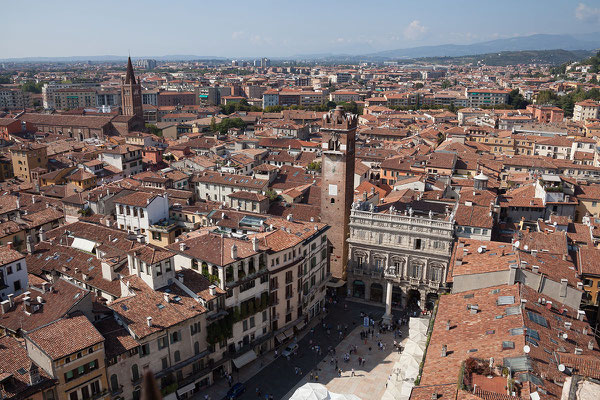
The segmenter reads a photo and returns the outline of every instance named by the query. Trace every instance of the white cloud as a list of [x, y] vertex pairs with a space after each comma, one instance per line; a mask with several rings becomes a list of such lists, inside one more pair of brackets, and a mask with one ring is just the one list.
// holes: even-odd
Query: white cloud
[[422, 25], [420, 21], [418, 20], [413, 20], [404, 30], [403, 32], [406, 39], [413, 40], [420, 38], [423, 34], [427, 32], [428, 28]]
[[237, 40], [243, 38], [245, 36], [245, 32], [243, 31], [234, 31], [233, 33], [232, 31], [231, 37], [233, 40]]
[[600, 23], [600, 8], [591, 7], [583, 3], [579, 3], [575, 10], [575, 15], [576, 19], [587, 22], [594, 23]]

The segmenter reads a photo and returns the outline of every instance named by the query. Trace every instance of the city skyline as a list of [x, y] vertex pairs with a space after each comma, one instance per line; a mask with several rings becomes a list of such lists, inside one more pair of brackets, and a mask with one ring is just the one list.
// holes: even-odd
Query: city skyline
[[[356, 1], [323, 3], [308, 1], [301, 5], [309, 13], [303, 13], [298, 6], [265, 1], [249, 4], [232, 1], [226, 12], [217, 4], [199, 4], [187, 1], [177, 1], [167, 6], [157, 1], [121, 3], [109, 1], [98, 4], [64, 1], [61, 10], [48, 3], [35, 1], [26, 8], [22, 3], [12, 2], [4, 7], [6, 17], [5, 32], [20, 32], [11, 40], [0, 43], [0, 58], [124, 55], [130, 53], [134, 57], [185, 54], [207, 57], [291, 57], [302, 54], [334, 53], [360, 54], [420, 46], [452, 44], [469, 44], [497, 39], [538, 34], [587, 34], [600, 31], [600, 4], [593, 2], [568, 2], [553, 0], [542, 3], [509, 1], [502, 4], [434, 1], [426, 8], [407, 2], [374, 1], [368, 8]], [[39, 12], [28, 16], [27, 30], [22, 28], [23, 16], [31, 6]]]

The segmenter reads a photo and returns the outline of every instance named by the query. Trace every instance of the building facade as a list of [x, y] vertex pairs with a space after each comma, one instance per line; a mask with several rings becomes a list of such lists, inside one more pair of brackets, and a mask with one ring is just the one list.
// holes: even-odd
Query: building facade
[[392, 209], [387, 214], [353, 209], [350, 213], [350, 222], [348, 284], [348, 295], [373, 301], [386, 303], [386, 313], [389, 314], [392, 305], [404, 307], [417, 305], [422, 308], [430, 307], [438, 294], [444, 292], [446, 287], [446, 276], [451, 255], [453, 239], [453, 221], [447, 217], [438, 219], [431, 214], [427, 216], [415, 216], [410, 209], [406, 215], [401, 215]]

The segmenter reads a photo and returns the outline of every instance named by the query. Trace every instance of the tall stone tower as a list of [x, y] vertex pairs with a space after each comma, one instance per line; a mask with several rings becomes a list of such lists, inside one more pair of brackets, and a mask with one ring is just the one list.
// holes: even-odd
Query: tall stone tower
[[328, 232], [328, 237], [331, 244], [330, 261], [330, 270], [333, 277], [346, 280], [346, 273], [348, 258], [349, 218], [354, 195], [355, 143], [355, 134], [358, 119], [357, 115], [345, 113], [342, 107], [338, 106], [337, 108], [324, 115], [321, 128], [322, 138], [322, 176], [321, 199], [321, 221], [331, 226]]
[[141, 89], [141, 85], [135, 78], [131, 59], [129, 56], [127, 67], [127, 72], [125, 78], [122, 78], [121, 87], [121, 102], [123, 115], [131, 116], [135, 116], [143, 121], [143, 111]]

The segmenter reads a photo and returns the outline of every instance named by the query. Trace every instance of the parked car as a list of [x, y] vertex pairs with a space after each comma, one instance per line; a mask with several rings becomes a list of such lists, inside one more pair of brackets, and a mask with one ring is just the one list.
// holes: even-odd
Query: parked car
[[297, 343], [293, 343], [289, 345], [282, 351], [281, 355], [285, 357], [289, 357], [294, 354], [295, 354], [298, 348], [298, 344]]
[[246, 387], [244, 383], [238, 382], [231, 387], [227, 393], [226, 398], [227, 399], [236, 399], [240, 397], [246, 390]]

